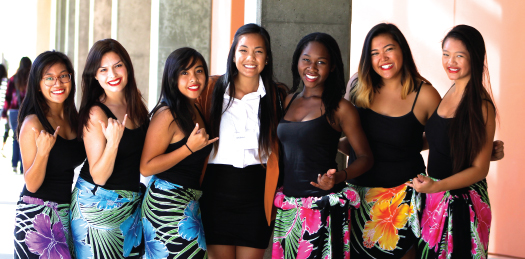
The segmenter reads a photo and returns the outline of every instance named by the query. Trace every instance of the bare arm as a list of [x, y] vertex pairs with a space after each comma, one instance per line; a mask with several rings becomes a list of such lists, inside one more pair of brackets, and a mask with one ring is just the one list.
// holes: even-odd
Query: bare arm
[[95, 106], [91, 108], [88, 126], [84, 127], [83, 136], [91, 176], [97, 185], [104, 186], [106, 182], [112, 174], [120, 140], [124, 132], [127, 115], [126, 115], [122, 124], [117, 120], [113, 120], [112, 118], [108, 118], [100, 107]]
[[164, 154], [171, 141], [175, 138], [175, 142], [184, 139], [184, 134], [173, 120], [173, 117], [169, 109], [160, 109], [153, 117], [150, 123], [146, 137], [141, 159], [140, 168], [141, 174], [146, 177], [166, 171], [190, 155], [206, 146], [218, 140], [218, 137], [212, 140], [208, 140], [209, 137], [204, 128], [200, 128], [197, 123], [186, 144], [170, 153]]
[[416, 191], [424, 193], [434, 193], [449, 190], [453, 190], [463, 188], [471, 185], [483, 179], [487, 176], [489, 170], [491, 155], [493, 148], [493, 140], [495, 132], [495, 112], [492, 106], [485, 103], [483, 111], [485, 119], [487, 117], [486, 132], [486, 136], [485, 143], [480, 152], [473, 161], [472, 166], [458, 173], [437, 182], [426, 176], [419, 175], [419, 176], [413, 179], [413, 185]]
[[60, 127], [57, 127], [56, 131], [52, 134], [47, 133], [43, 128], [36, 115], [30, 115], [25, 118], [20, 133], [20, 148], [24, 170], [24, 178], [27, 190], [34, 193], [40, 188], [44, 180], [46, 173], [46, 169], [50, 151], [54, 145]]

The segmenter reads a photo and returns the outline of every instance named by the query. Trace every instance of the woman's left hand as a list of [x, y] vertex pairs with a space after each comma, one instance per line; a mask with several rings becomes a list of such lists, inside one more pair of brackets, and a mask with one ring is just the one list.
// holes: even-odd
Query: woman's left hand
[[424, 175], [417, 175], [417, 177], [413, 178], [412, 183], [413, 184], [407, 184], [410, 186], [414, 188], [417, 192], [424, 193], [435, 193], [439, 191], [437, 190], [436, 189], [436, 182], [429, 177]]
[[335, 177], [336, 169], [330, 169], [324, 174], [323, 175], [319, 174], [318, 176], [317, 183], [311, 181], [311, 185], [312, 185], [323, 190], [328, 190], [332, 189], [336, 182]]

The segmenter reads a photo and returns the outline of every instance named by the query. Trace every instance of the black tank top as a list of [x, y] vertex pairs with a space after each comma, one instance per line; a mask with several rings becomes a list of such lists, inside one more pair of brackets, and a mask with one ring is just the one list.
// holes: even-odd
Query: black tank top
[[425, 171], [425, 166], [424, 161], [420, 153], [423, 145], [422, 138], [424, 127], [415, 116], [413, 112], [421, 87], [421, 84], [410, 112], [400, 117], [390, 117], [377, 113], [370, 109], [358, 108], [358, 110], [363, 129], [367, 138], [374, 157], [374, 165], [370, 170], [360, 176], [350, 180], [349, 182], [356, 185], [367, 187], [379, 187], [388, 188], [398, 186], [415, 177], [416, 175]]
[[[140, 161], [145, 138], [147, 129], [147, 125], [145, 124], [133, 130], [125, 128], [123, 135], [119, 143], [117, 154], [114, 164], [114, 168], [112, 173], [103, 188], [110, 190], [125, 190], [137, 192], [139, 191], [140, 181]], [[95, 184], [91, 176], [89, 168], [89, 163], [86, 161], [80, 172], [80, 177], [90, 183]], [[108, 118], [117, 119], [108, 107], [101, 103], [96, 102], [95, 105], [99, 106], [105, 113]]]
[[450, 151], [450, 147], [449, 128], [452, 118], [443, 118], [438, 115], [436, 107], [436, 110], [428, 120], [425, 128], [426, 136], [429, 146], [428, 168], [427, 171], [430, 176], [437, 179], [443, 179], [452, 175], [453, 171], [453, 163]]
[[[324, 174], [330, 169], [337, 169], [336, 159], [338, 143], [341, 133], [332, 128], [328, 121], [325, 113], [319, 117], [310, 121], [298, 122], [287, 121], [282, 118], [277, 129], [277, 133], [283, 147], [284, 177], [283, 188], [283, 192], [286, 196], [299, 197], [320, 197], [331, 193], [340, 191], [344, 186], [344, 182], [337, 184], [330, 190], [326, 191], [312, 186], [310, 182], [317, 182], [318, 174]], [[286, 109], [287, 109], [298, 94], [295, 94]]]
[[78, 141], [77, 139], [67, 140], [59, 136], [58, 135], [56, 141], [50, 152], [48, 158], [44, 181], [38, 190], [34, 194], [28, 191], [25, 185], [21, 194], [23, 196], [29, 196], [41, 199], [47, 201], [53, 201], [59, 203], [70, 203], [72, 186], [74, 175], [74, 169], [81, 164], [85, 160], [86, 156], [84, 145], [82, 141]]
[[[171, 168], [161, 173], [157, 174], [157, 178], [188, 188], [200, 190], [200, 186], [199, 182], [206, 158], [214, 146], [211, 144], [193, 153], [181, 161]], [[165, 154], [169, 153], [185, 145], [189, 137], [184, 137], [183, 139], [175, 143], [170, 143], [165, 153]], [[204, 117], [198, 108], [201, 118], [205, 118]], [[205, 128], [207, 130], [205, 122]]]

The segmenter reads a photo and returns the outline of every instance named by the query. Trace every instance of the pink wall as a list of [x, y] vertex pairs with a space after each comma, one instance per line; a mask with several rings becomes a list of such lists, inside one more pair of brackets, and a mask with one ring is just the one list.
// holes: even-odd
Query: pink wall
[[498, 254], [525, 257], [525, 247], [522, 242], [525, 237], [525, 206], [520, 202], [525, 195], [525, 161], [521, 148], [525, 146], [525, 139], [521, 130], [525, 128], [525, 90], [521, 73], [525, 74], [521, 59], [525, 58], [525, 1], [509, 0], [434, 0], [430, 1], [410, 0], [368, 0], [366, 1], [352, 1], [351, 49], [350, 66], [350, 74], [356, 73], [365, 36], [374, 25], [381, 22], [388, 22], [396, 24], [404, 34], [408, 41], [421, 74], [429, 80], [443, 96], [451, 85], [441, 65], [441, 39], [456, 24], [468, 24], [478, 29], [484, 37], [487, 49], [487, 56], [492, 87], [499, 114], [500, 123], [496, 133], [496, 138], [505, 141], [505, 158], [499, 162], [492, 162], [488, 178], [490, 196], [493, 214], [489, 252]]

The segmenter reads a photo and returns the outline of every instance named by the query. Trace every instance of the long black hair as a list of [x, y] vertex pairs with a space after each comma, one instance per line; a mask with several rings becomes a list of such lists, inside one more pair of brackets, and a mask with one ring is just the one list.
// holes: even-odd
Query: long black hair
[[[73, 66], [68, 57], [64, 54], [53, 50], [41, 53], [35, 60], [30, 71], [27, 82], [27, 88], [26, 95], [20, 107], [18, 115], [18, 127], [16, 130], [16, 135], [19, 136], [23, 121], [28, 115], [35, 114], [42, 125], [47, 132], [52, 134], [55, 130], [51, 125], [46, 118], [46, 115], [49, 111], [49, 107], [41, 91], [42, 78], [46, 71], [56, 64], [63, 64], [71, 75], [71, 78], [74, 78], [75, 74]], [[69, 95], [63, 103], [65, 118], [69, 124], [72, 132], [76, 132], [78, 124], [78, 115], [74, 100], [76, 88], [75, 81], [70, 80], [71, 88]]]
[[[264, 40], [267, 57], [267, 63], [260, 74], [267, 94], [260, 100], [259, 115], [260, 126], [259, 131], [259, 156], [268, 156], [272, 141], [277, 140], [277, 126], [280, 119], [283, 116], [282, 111], [281, 98], [285, 93], [279, 88], [274, 80], [273, 69], [273, 60], [269, 33], [262, 27], [256, 24], [245, 24], [236, 31], [228, 56], [226, 73], [219, 78], [216, 84], [213, 92], [210, 119], [210, 138], [218, 137], [223, 110], [226, 111], [232, 103], [235, 95], [235, 89], [234, 78], [239, 74], [234, 59], [235, 51], [240, 38], [247, 34], [256, 34], [261, 36]], [[223, 102], [225, 90], [229, 84], [229, 101], [226, 107], [223, 108]], [[220, 141], [216, 141], [214, 144], [216, 151]]]
[[403, 86], [401, 98], [405, 99], [407, 95], [414, 91], [418, 91], [420, 84], [415, 81], [431, 83], [423, 77], [419, 73], [412, 55], [411, 50], [406, 39], [398, 27], [393, 24], [385, 23], [381, 23], [376, 25], [368, 32], [363, 45], [361, 57], [358, 69], [358, 79], [352, 83], [351, 100], [357, 106], [365, 108], [369, 108], [373, 99], [374, 95], [379, 89], [383, 83], [381, 76], [376, 73], [372, 67], [371, 47], [372, 41], [375, 37], [384, 34], [389, 35], [397, 42], [402, 53], [403, 63], [401, 73], [401, 85]]
[[334, 38], [328, 34], [319, 32], [315, 32], [307, 35], [300, 40], [294, 52], [291, 69], [293, 77], [293, 83], [291, 92], [295, 92], [302, 81], [298, 71], [298, 63], [302, 52], [310, 42], [318, 42], [325, 46], [330, 56], [330, 73], [324, 84], [324, 87], [321, 99], [325, 108], [325, 112], [327, 115], [330, 122], [335, 123], [334, 114], [339, 106], [339, 102], [346, 92], [346, 87], [344, 77], [344, 66], [339, 46]]
[[192, 67], [196, 64], [199, 59], [202, 62], [204, 73], [206, 79], [205, 82], [201, 82], [203, 87], [207, 87], [209, 73], [206, 62], [203, 56], [193, 48], [183, 47], [172, 52], [168, 57], [165, 64], [161, 86], [161, 93], [158, 101], [154, 109], [150, 112], [150, 116], [154, 115], [156, 111], [165, 106], [169, 108], [174, 120], [187, 137], [190, 135], [195, 125], [193, 121], [195, 117], [194, 110], [187, 98], [180, 92], [178, 85], [178, 79], [181, 71], [190, 69]]
[[480, 152], [486, 141], [486, 118], [483, 117], [483, 102], [488, 101], [495, 108], [490, 92], [490, 84], [486, 60], [486, 50], [484, 40], [480, 32], [476, 29], [467, 25], [457, 25], [452, 30], [447, 33], [442, 42], [442, 48], [448, 38], [452, 38], [462, 42], [466, 48], [470, 56], [470, 71], [471, 75], [463, 94], [461, 100], [456, 109], [454, 117], [451, 122], [449, 131], [450, 137], [451, 154], [453, 159], [453, 173], [457, 173], [471, 166], [473, 161]]
[[18, 68], [16, 73], [14, 76], [14, 81], [16, 90], [22, 92], [26, 90], [26, 87], [28, 82], [28, 78], [31, 68], [32, 64], [31, 60], [27, 57], [23, 57], [20, 61], [19, 68]]
[[83, 132], [83, 128], [87, 126], [89, 120], [91, 107], [102, 98], [104, 100], [106, 97], [104, 90], [95, 78], [101, 62], [102, 57], [107, 53], [112, 52], [116, 53], [120, 58], [127, 70], [127, 84], [124, 89], [124, 93], [129, 112], [128, 117], [135, 126], [140, 126], [148, 122], [148, 112], [143, 100], [142, 96], [138, 90], [134, 74], [134, 71], [130, 56], [123, 46], [117, 41], [113, 39], [104, 39], [96, 42], [89, 51], [82, 77], [82, 100], [80, 105], [78, 139], [82, 138]]

